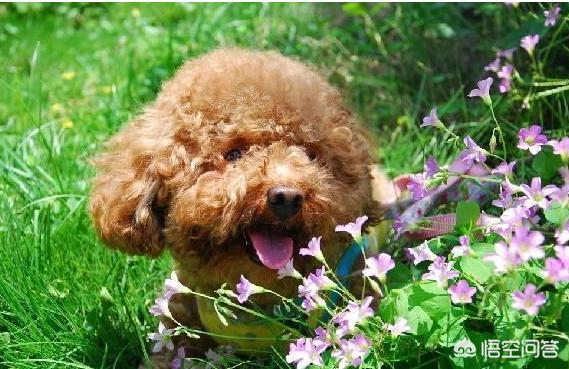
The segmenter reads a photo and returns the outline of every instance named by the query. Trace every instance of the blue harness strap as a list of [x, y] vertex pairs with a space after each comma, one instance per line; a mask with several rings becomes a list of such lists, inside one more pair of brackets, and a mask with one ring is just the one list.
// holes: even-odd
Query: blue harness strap
[[347, 278], [352, 271], [354, 265], [358, 257], [362, 256], [364, 251], [367, 247], [368, 241], [366, 237], [364, 237], [362, 243], [353, 242], [349, 247], [344, 253], [340, 259], [336, 268], [336, 274], [342, 282], [346, 285], [347, 281]]

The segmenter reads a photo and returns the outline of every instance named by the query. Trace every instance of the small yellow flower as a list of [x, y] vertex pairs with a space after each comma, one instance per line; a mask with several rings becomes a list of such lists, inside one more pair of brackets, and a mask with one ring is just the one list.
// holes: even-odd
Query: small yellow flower
[[61, 77], [65, 80], [71, 80], [75, 78], [76, 74], [76, 72], [72, 71], [67, 71], [63, 73], [62, 73]]
[[135, 18], [139, 18], [141, 15], [141, 13], [139, 9], [137, 8], [133, 8], [131, 12], [132, 16]]
[[65, 119], [62, 123], [62, 127], [65, 129], [69, 129], [73, 127], [74, 125], [72, 120], [70, 119]]
[[114, 87], [110, 85], [100, 86], [100, 91], [105, 94], [109, 94], [112, 93], [113, 88]]
[[64, 108], [62, 104], [58, 103], [54, 103], [51, 107], [51, 111], [56, 114], [58, 113], [62, 113], [64, 110]]

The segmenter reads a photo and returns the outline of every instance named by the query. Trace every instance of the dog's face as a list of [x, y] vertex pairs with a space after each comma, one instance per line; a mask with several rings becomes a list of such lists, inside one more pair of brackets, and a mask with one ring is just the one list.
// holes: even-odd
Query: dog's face
[[314, 236], [323, 236], [323, 247], [340, 241], [334, 233], [334, 224], [345, 223], [365, 213], [373, 216], [377, 210], [372, 200], [369, 167], [371, 160], [366, 140], [341, 101], [337, 92], [307, 67], [278, 55], [228, 50], [213, 53], [189, 63], [166, 85], [155, 103], [110, 142], [111, 150], [99, 160], [100, 175], [96, 180], [91, 206], [96, 225], [106, 243], [133, 253], [157, 254], [165, 247], [169, 247], [182, 268], [201, 275], [213, 286], [234, 281], [243, 273], [253, 280], [274, 280], [275, 270], [281, 268]]

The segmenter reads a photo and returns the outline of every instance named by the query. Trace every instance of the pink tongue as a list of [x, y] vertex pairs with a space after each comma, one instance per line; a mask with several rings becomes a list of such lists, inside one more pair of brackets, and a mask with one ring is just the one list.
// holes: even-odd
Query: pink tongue
[[289, 237], [283, 236], [275, 233], [267, 232], [250, 231], [249, 236], [255, 249], [256, 253], [263, 265], [271, 269], [280, 269], [291, 259], [293, 252], [293, 240]]

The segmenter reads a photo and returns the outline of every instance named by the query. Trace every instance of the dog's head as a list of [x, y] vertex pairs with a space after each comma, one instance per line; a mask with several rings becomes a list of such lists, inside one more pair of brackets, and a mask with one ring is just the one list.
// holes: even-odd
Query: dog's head
[[163, 88], [156, 101], [109, 142], [107, 152], [96, 161], [99, 172], [94, 184], [91, 207], [95, 224], [104, 241], [111, 246], [132, 253], [157, 255], [168, 246], [178, 261], [200, 259], [194, 267], [211, 274], [206, 276], [214, 283], [233, 280], [246, 269], [264, 276], [271, 269], [281, 268], [313, 235], [323, 235], [324, 244], [335, 242], [334, 225], [348, 222], [363, 214], [374, 215], [378, 209], [372, 199], [369, 169], [371, 161], [367, 140], [351, 114], [343, 105], [339, 93], [317, 74], [304, 65], [274, 53], [262, 53], [231, 49], [217, 51], [185, 64]]

